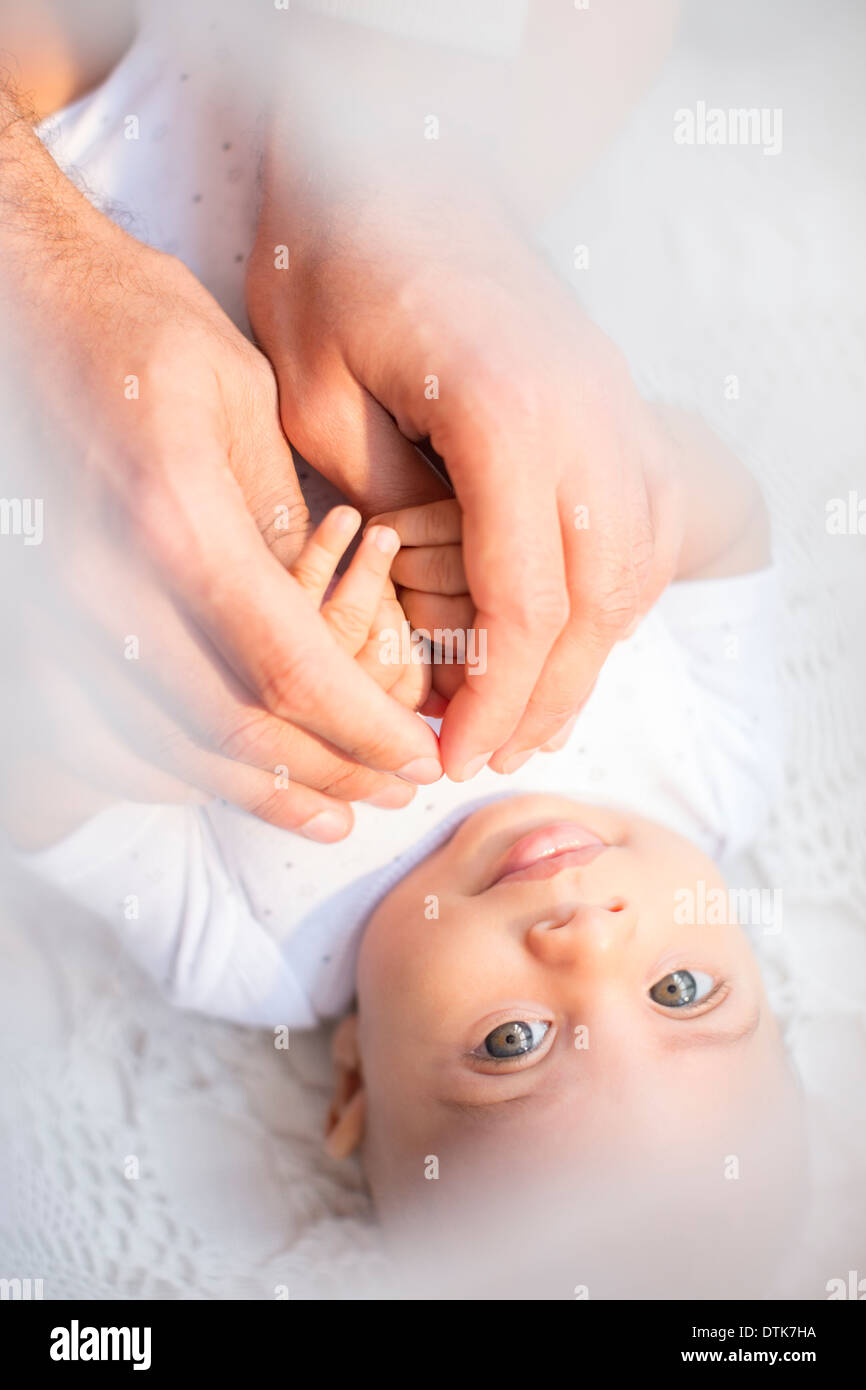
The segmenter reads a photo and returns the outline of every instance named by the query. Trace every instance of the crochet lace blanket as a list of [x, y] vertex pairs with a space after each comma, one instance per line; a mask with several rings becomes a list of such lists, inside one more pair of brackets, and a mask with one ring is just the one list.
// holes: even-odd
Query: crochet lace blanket
[[[804, 9], [797, 53], [771, 51], [750, 74], [713, 31], [683, 37], [655, 86], [570, 206], [546, 229], [545, 242], [592, 314], [627, 351], [643, 388], [698, 410], [747, 458], [767, 491], [784, 588], [784, 700], [791, 738], [785, 795], [738, 881], [782, 887], [783, 932], [757, 943], [814, 1115], [816, 1198], [799, 1253], [774, 1293], [821, 1298], [827, 1279], [864, 1266], [863, 1105], [864, 1083], [866, 742], [863, 709], [866, 536], [827, 532], [828, 502], [866, 493], [860, 405], [866, 385], [862, 256], [855, 234], [854, 142], [847, 132], [844, 40], [825, 16]], [[113, 936], [42, 889], [14, 882], [0, 929], [0, 1004], [5, 1096], [0, 1209], [0, 1276], [42, 1279], [45, 1298], [191, 1298], [358, 1297], [375, 1287], [382, 1265], [375, 1224], [358, 1170], [323, 1157], [319, 1138], [328, 1100], [327, 1038], [318, 1034], [293, 1037], [289, 1051], [276, 1049], [271, 1036], [174, 1011], [126, 959]], [[765, 102], [785, 110], [784, 152], [771, 157], [758, 148], [682, 147], [672, 140], [673, 112], [698, 100], [733, 107]], [[572, 271], [575, 243], [588, 247], [589, 265]]]

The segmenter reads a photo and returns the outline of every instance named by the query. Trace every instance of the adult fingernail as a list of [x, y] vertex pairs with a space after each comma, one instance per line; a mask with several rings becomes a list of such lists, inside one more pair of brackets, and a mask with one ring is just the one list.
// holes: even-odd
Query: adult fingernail
[[345, 817], [335, 810], [326, 810], [318, 813], [300, 827], [300, 833], [313, 840], [325, 843], [330, 843], [344, 838], [349, 828]]
[[365, 803], [380, 808], [390, 809], [395, 808], [401, 808], [409, 804], [416, 794], [414, 787], [409, 785], [392, 785], [364, 799]]
[[396, 771], [396, 775], [407, 781], [418, 784], [428, 784], [439, 780], [442, 775], [442, 768], [439, 760], [432, 757], [423, 757], [412, 760]]
[[502, 773], [508, 775], [513, 773], [526, 764], [533, 755], [535, 748], [522, 753], [513, 755], [505, 760], [501, 768]]
[[460, 774], [454, 780], [461, 781], [468, 780], [475, 776], [486, 765], [493, 754], [494, 749], [482, 754], [465, 764]]

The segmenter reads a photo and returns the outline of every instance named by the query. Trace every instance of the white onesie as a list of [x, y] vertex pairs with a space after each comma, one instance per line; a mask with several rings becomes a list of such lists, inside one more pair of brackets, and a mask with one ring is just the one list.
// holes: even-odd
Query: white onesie
[[444, 781], [420, 790], [411, 806], [393, 812], [355, 805], [356, 828], [345, 842], [321, 845], [266, 824], [221, 801], [202, 806], [124, 804], [107, 809], [51, 849], [23, 856], [27, 865], [113, 924], [131, 952], [178, 1004], [249, 1024], [307, 1026], [344, 1012], [353, 997], [355, 961], [364, 923], [383, 896], [475, 807], [490, 798], [545, 791], [592, 803], [619, 805], [670, 826], [721, 861], [750, 843], [778, 786], [781, 759], [773, 647], [777, 593], [774, 571], [673, 585], [629, 640], [614, 648], [566, 747], [553, 755], [538, 754], [515, 775], [503, 779], [487, 769], [466, 785]]
[[[179, 1004], [251, 1024], [311, 1026], [344, 1010], [352, 999], [357, 948], [365, 920], [376, 902], [482, 799], [545, 790], [591, 802], [619, 804], [671, 826], [720, 859], [749, 843], [779, 782], [780, 746], [774, 659], [777, 597], [774, 573], [769, 569], [755, 575], [674, 585], [627, 643], [616, 646], [565, 750], [536, 757], [507, 780], [486, 770], [470, 783], [421, 788], [409, 809], [388, 812], [357, 804], [354, 833], [340, 845], [320, 845], [269, 826], [222, 802], [202, 807], [121, 805], [104, 811], [56, 846], [24, 857], [25, 863], [111, 922], [132, 952]], [[137, 236], [183, 259], [243, 329], [243, 263], [254, 234], [260, 132], [233, 86], [200, 85], [194, 62], [173, 60], [151, 30], [143, 33], [103, 85], [44, 126], [41, 133], [60, 164]], [[312, 473], [304, 485], [313, 519], [335, 499]]]

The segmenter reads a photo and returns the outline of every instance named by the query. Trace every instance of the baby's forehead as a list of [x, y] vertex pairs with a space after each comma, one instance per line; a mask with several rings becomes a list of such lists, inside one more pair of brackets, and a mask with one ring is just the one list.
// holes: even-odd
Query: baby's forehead
[[560, 1190], [570, 1193], [608, 1192], [618, 1184], [634, 1195], [663, 1180], [673, 1184], [678, 1174], [685, 1185], [696, 1175], [718, 1175], [720, 1153], [745, 1152], [739, 1123], [733, 1127], [736, 1137], [728, 1142], [725, 1127], [691, 1126], [680, 1117], [650, 1136], [624, 1112], [621, 1123], [611, 1128], [593, 1123], [591, 1118], [554, 1105], [531, 1101], [450, 1113], [435, 1130], [402, 1153], [401, 1168], [414, 1180], [421, 1171], [421, 1159], [456, 1200], [465, 1195], [470, 1206], [476, 1193], [479, 1201], [519, 1201]]

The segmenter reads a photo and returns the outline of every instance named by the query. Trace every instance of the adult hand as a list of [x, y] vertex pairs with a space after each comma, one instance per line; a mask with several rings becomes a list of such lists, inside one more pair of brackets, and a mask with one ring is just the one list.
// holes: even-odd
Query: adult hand
[[[680, 500], [659, 426], [635, 390], [623, 358], [495, 205], [486, 206], [469, 185], [419, 184], [406, 169], [391, 181], [384, 170], [344, 181], [331, 175], [321, 186], [294, 179], [273, 160], [246, 290], [251, 321], [277, 373], [282, 423], [293, 444], [369, 516], [448, 495], [448, 488], [422, 464], [414, 444], [427, 439], [444, 462], [462, 511], [462, 561], [471, 601], [460, 612], [486, 634], [487, 664], [468, 674], [446, 710], [440, 738], [444, 770], [459, 781], [489, 761], [496, 771], [508, 771], [551, 740], [586, 700], [607, 654], [672, 578], [680, 543]], [[281, 271], [278, 247], [289, 248], [290, 269]]]
[[[2, 290], [14, 326], [16, 363], [29, 390], [39, 378], [33, 409], [49, 442], [51, 465], [39, 480], [45, 511], [46, 552], [56, 561], [82, 627], [74, 632], [55, 590], [44, 591], [70, 638], [81, 636], [66, 664], [96, 698], [107, 690], [111, 713], [133, 731], [145, 756], [189, 782], [317, 839], [339, 839], [352, 825], [345, 799], [381, 797], [396, 805], [412, 797], [403, 779], [429, 783], [440, 774], [435, 736], [416, 715], [388, 695], [340, 646], [287, 568], [305, 540], [307, 518], [287, 443], [280, 428], [272, 370], [180, 262], [140, 245], [97, 212], [67, 181], [27, 127], [13, 115], [0, 136], [0, 242], [5, 266]], [[19, 486], [33, 494], [35, 457], [21, 449]], [[287, 769], [288, 784], [274, 789], [277, 768]]]

